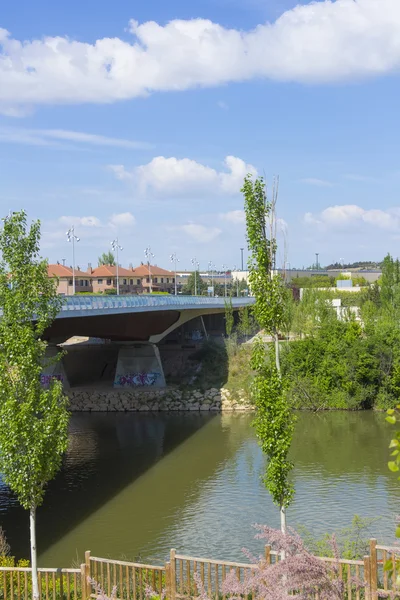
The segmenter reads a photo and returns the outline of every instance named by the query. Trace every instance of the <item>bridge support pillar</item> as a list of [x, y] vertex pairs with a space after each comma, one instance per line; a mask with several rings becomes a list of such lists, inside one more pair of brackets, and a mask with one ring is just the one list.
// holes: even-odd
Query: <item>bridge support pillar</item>
[[138, 343], [127, 344], [121, 347], [118, 354], [118, 358], [114, 382], [114, 388], [159, 387], [165, 387], [166, 385], [159, 350], [155, 344], [146, 342]]
[[69, 383], [64, 367], [62, 359], [56, 360], [57, 354], [62, 351], [57, 347], [59, 346], [49, 344], [46, 348], [41, 376], [41, 383], [44, 388], [49, 388], [51, 381], [55, 379], [61, 381], [64, 389], [70, 388]]

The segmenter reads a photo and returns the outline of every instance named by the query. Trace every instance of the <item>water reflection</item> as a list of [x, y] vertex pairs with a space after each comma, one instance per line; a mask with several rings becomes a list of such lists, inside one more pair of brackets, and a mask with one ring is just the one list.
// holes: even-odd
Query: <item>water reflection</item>
[[[96, 555], [164, 560], [171, 547], [196, 555], [242, 559], [242, 546], [258, 551], [261, 547], [253, 539], [252, 523], [263, 522], [278, 526], [278, 512], [259, 480], [265, 462], [256, 442], [249, 415], [154, 414], [118, 414], [76, 415], [72, 418], [70, 444], [63, 471], [49, 487], [45, 505], [39, 512], [39, 539], [40, 563], [48, 565], [69, 565], [76, 555], [82, 556], [86, 548]], [[387, 447], [391, 432], [382, 415], [370, 413], [328, 413], [324, 414], [300, 414], [293, 445], [295, 501], [289, 512], [290, 523], [304, 525], [319, 534], [348, 525], [355, 513], [365, 516], [383, 516], [374, 526], [374, 534], [381, 539], [392, 537], [394, 513], [398, 512], [399, 494], [397, 479], [387, 471]], [[27, 555], [28, 549], [28, 520], [4, 487], [0, 491], [0, 510], [14, 553]]]

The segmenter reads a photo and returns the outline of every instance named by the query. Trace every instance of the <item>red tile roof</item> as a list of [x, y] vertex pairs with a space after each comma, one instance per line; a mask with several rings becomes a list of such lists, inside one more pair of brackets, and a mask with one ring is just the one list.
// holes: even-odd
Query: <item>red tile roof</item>
[[[150, 265], [150, 271], [152, 276], [159, 276], [174, 277], [175, 275], [171, 272], [154, 265]], [[145, 265], [143, 264], [133, 270], [135, 276], [143, 277], [144, 276], [149, 277], [149, 269], [147, 264]]]
[[[73, 272], [72, 268], [63, 265], [57, 264], [48, 264], [47, 267], [48, 277], [66, 278], [70, 278], [73, 276]], [[89, 272], [79, 270], [75, 267], [75, 277], [81, 277], [90, 278], [91, 276]]]
[[[96, 268], [92, 271], [92, 277], [116, 277], [117, 273], [117, 266], [103, 265]], [[118, 277], [134, 277], [134, 271], [126, 269], [122, 267], [118, 267]]]

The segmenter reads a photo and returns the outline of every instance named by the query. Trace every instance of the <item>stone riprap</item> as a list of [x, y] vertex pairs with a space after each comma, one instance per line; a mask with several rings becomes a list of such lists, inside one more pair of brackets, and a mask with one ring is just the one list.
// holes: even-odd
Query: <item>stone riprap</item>
[[66, 391], [70, 401], [70, 411], [75, 412], [123, 412], [148, 411], [155, 412], [164, 411], [168, 412], [177, 411], [213, 411], [217, 412], [234, 411], [250, 411], [254, 409], [243, 395], [233, 397], [227, 389], [212, 388], [206, 391], [170, 389], [137, 390], [100, 390], [70, 389]]

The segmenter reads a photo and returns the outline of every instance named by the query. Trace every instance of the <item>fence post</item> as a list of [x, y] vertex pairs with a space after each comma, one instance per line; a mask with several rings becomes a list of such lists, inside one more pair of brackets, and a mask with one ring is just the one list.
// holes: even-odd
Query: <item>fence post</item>
[[85, 576], [86, 588], [85, 586], [86, 594], [86, 598], [90, 598], [91, 594], [91, 585], [88, 580], [89, 579], [91, 575], [90, 562], [91, 552], [86, 550], [85, 555]]
[[87, 600], [87, 596], [86, 591], [87, 593], [86, 578], [86, 566], [84, 562], [80, 567], [81, 571], [81, 588], [82, 600]]
[[376, 600], [378, 597], [377, 593], [378, 585], [378, 573], [377, 552], [376, 547], [377, 543], [377, 539], [370, 539], [370, 570], [371, 592], [371, 600]]
[[170, 562], [166, 562], [165, 565], [165, 577], [166, 597], [168, 600], [171, 596], [171, 567]]
[[176, 553], [175, 549], [171, 549], [170, 554], [170, 600], [176, 600], [176, 559], [175, 557]]
[[271, 564], [271, 546], [267, 545], [265, 545], [265, 558], [266, 562], [268, 565]]

